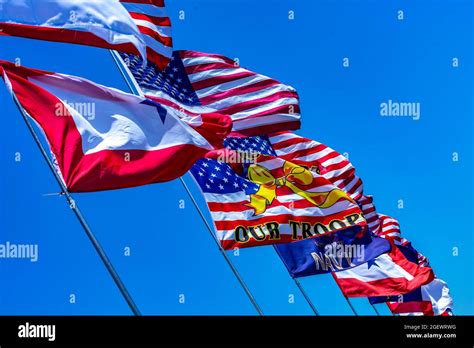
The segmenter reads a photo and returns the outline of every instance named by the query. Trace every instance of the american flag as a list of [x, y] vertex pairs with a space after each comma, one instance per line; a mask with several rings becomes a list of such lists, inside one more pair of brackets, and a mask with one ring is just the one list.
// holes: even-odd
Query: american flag
[[171, 22], [165, 11], [165, 7], [164, 0], [119, 0], [130, 14], [139, 30], [143, 35], [147, 48], [147, 59], [161, 69], [164, 69], [168, 64], [173, 52], [173, 47], [171, 31]]
[[378, 214], [378, 217], [380, 225], [380, 230], [377, 235], [381, 237], [392, 241], [395, 245], [403, 247], [410, 247], [416, 252], [418, 265], [422, 267], [430, 267], [429, 261], [424, 255], [417, 251], [411, 246], [411, 242], [403, 237], [402, 238], [399, 222], [395, 219], [389, 216], [381, 214]]
[[[218, 238], [225, 249], [290, 242], [340, 230], [352, 225], [365, 225], [360, 208], [346, 196], [338, 197], [333, 204], [325, 207], [317, 206], [283, 184], [277, 184], [276, 195], [272, 203], [267, 206], [265, 212], [257, 214], [255, 209], [250, 206], [251, 196], [257, 194], [261, 186], [250, 180], [249, 172], [251, 164], [243, 165], [241, 171], [234, 170], [235, 166], [214, 159], [206, 158], [198, 161], [193, 167], [191, 171], [203, 193], [215, 224]], [[275, 157], [279, 151], [273, 149], [282, 143], [278, 141], [280, 135], [272, 137], [263, 136], [241, 137], [230, 137], [225, 140], [225, 145], [228, 149], [248, 153], [256, 152], [262, 154], [258, 159], [258, 165], [264, 167], [275, 178], [283, 178], [285, 174], [282, 169], [286, 159]], [[311, 183], [306, 186], [298, 186], [306, 191], [313, 193], [327, 193], [337, 188], [316, 172], [308, 172], [312, 177]], [[280, 235], [271, 234], [277, 226]], [[288, 175], [286, 180], [293, 181]]]
[[140, 58], [130, 55], [122, 55], [145, 95], [150, 98], [160, 103], [175, 107], [188, 116], [194, 116], [204, 113], [216, 112], [230, 116], [233, 121], [233, 131], [248, 136], [266, 134], [273, 132], [298, 129], [300, 125], [300, 117], [299, 98], [295, 89], [263, 75], [242, 68], [231, 59], [220, 55], [185, 50], [174, 52], [169, 65], [162, 71], [150, 64], [145, 68]]

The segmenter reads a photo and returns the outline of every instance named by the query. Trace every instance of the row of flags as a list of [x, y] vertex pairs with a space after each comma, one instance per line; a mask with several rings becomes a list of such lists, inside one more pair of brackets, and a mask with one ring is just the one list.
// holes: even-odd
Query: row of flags
[[396, 315], [452, 315], [452, 302], [446, 282], [436, 277], [426, 258], [401, 235], [398, 221], [377, 212], [372, 197], [364, 193], [362, 181], [347, 158], [326, 145], [292, 133], [301, 127], [299, 97], [295, 89], [274, 79], [243, 68], [235, 61], [222, 55], [185, 50], [173, 50], [170, 22], [163, 0], [86, 0], [76, 2], [65, 0], [49, 0], [47, 7], [42, 0], [4, 0], [0, 13], [0, 34], [94, 46], [118, 51], [128, 74], [140, 91], [137, 95], [100, 85], [80, 77], [22, 67], [6, 61], [0, 61], [0, 72], [10, 91], [22, 107], [43, 131], [63, 180], [70, 192], [90, 192], [131, 187], [174, 180], [189, 171], [200, 189], [213, 219], [217, 238], [225, 250], [272, 245], [293, 278], [331, 273], [346, 297], [366, 297], [371, 304], [384, 303]]

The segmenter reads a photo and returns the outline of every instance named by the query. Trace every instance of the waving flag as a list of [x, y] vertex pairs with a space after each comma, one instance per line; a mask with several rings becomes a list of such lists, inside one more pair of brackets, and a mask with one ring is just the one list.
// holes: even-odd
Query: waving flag
[[0, 0], [0, 34], [50, 41], [63, 42], [106, 48], [139, 55], [146, 58], [146, 43], [137, 26], [130, 15], [118, 0], [27, 0]]
[[373, 304], [386, 302], [392, 313], [403, 315], [414, 315], [437, 316], [452, 315], [453, 301], [450, 295], [448, 286], [443, 280], [436, 278], [433, 281], [420, 287], [406, 294], [401, 294], [397, 296], [372, 297], [368, 299]]
[[233, 131], [244, 135], [257, 135], [286, 130], [291, 130], [300, 128], [299, 98], [295, 89], [263, 75], [242, 68], [234, 61], [224, 56], [185, 50], [187, 51], [174, 51], [170, 65], [163, 72], [150, 64], [145, 68], [140, 58], [130, 55], [122, 55], [137, 82], [147, 97], [165, 105], [173, 107], [188, 115], [193, 115], [209, 112], [216, 112], [229, 115], [233, 121]]
[[430, 267], [428, 259], [414, 248], [409, 241], [401, 236], [400, 227], [399, 222], [395, 219], [383, 214], [378, 214], [378, 218], [380, 226], [379, 234], [377, 235], [392, 242], [399, 247], [408, 259], [422, 267]]
[[[87, 80], [77, 77], [18, 67], [11, 63], [0, 61], [3, 77], [12, 92], [26, 111], [38, 124], [44, 132], [58, 164], [67, 187], [74, 192], [95, 191], [130, 187], [171, 180], [183, 175], [196, 161], [214, 148], [209, 142], [189, 125], [178, 118], [174, 109], [162, 106], [152, 101], [93, 83]], [[215, 114], [193, 118], [189, 123], [203, 130], [206, 126], [204, 119], [215, 121], [209, 127], [214, 130], [220, 127], [220, 131], [214, 132], [224, 137], [231, 127], [231, 123], [228, 117]]]
[[362, 233], [362, 237], [357, 235], [361, 233], [360, 228], [348, 228], [329, 235], [308, 239], [293, 243], [275, 245], [275, 248], [293, 278], [335, 272], [350, 268], [365, 263], [390, 250], [390, 242], [382, 238], [374, 236], [369, 233]]
[[392, 244], [392, 248], [389, 253], [383, 254], [371, 261], [351, 269], [332, 274], [347, 297], [364, 297], [381, 296], [385, 297], [402, 295], [410, 292], [428, 283], [434, 279], [434, 274], [426, 259], [416, 250], [412, 246], [410, 242], [401, 237], [398, 221], [386, 215], [378, 215], [377, 217], [380, 228], [378, 235], [387, 240]]
[[161, 69], [164, 69], [168, 64], [172, 56], [173, 50], [171, 31], [171, 22], [165, 11], [165, 7], [164, 0], [119, 0], [122, 4], [129, 12], [142, 35], [146, 44], [147, 60], [151, 62]]
[[198, 161], [191, 171], [202, 191], [207, 202], [216, 227], [218, 238], [225, 249], [239, 248], [296, 241], [334, 232], [353, 226], [364, 226], [365, 222], [357, 205], [353, 200], [323, 177], [311, 169], [310, 163], [305, 162], [305, 166], [276, 157], [267, 136], [255, 136], [245, 138], [235, 137], [227, 138], [224, 143], [230, 151], [229, 155], [251, 156], [247, 158], [223, 158], [219, 160], [208, 158]]
[[349, 297], [389, 296], [403, 294], [407, 293], [428, 283], [434, 279], [434, 275], [432, 269], [428, 267], [421, 267], [416, 263], [412, 262], [406, 258], [400, 248], [392, 244], [391, 251], [376, 258], [364, 264], [342, 271], [333, 273], [334, 278], [339, 285], [344, 294]]

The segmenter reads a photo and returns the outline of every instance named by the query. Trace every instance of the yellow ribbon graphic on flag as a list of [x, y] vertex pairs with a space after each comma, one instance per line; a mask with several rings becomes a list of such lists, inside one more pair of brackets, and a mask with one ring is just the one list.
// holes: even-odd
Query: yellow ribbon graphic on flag
[[354, 203], [354, 201], [343, 191], [339, 189], [335, 189], [325, 192], [309, 192], [302, 189], [297, 185], [307, 186], [311, 184], [314, 179], [312, 172], [304, 167], [287, 161], [283, 165], [284, 176], [276, 179], [267, 168], [257, 164], [252, 164], [248, 170], [248, 176], [249, 180], [256, 184], [260, 185], [259, 190], [254, 194], [250, 194], [250, 203], [245, 204], [255, 210], [254, 215], [259, 215], [265, 212], [268, 206], [272, 204], [277, 195], [277, 188], [285, 186], [292, 190], [296, 194], [304, 198], [319, 208], [327, 208], [335, 204], [339, 199], [344, 198]]

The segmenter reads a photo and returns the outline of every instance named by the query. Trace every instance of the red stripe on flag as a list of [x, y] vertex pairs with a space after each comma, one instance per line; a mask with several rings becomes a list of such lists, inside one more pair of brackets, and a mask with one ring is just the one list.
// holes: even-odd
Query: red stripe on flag
[[103, 48], [111, 49], [136, 55], [140, 54], [135, 46], [131, 43], [115, 44], [111, 44], [104, 40], [89, 32], [71, 30], [67, 29], [62, 29], [47, 27], [42, 27], [33, 25], [15, 24], [0, 22], [0, 35], [8, 35], [55, 42], [64, 42], [74, 44], [78, 44]]
[[164, 7], [165, 5], [165, 4], [164, 0], [120, 0], [120, 2], [127, 3], [133, 3], [140, 4], [153, 5], [159, 7]]
[[161, 43], [166, 46], [171, 47], [173, 46], [171, 37], [165, 37], [161, 35], [157, 32], [147, 27], [139, 25], [137, 25], [141, 33], [149, 36], [160, 43]]
[[229, 90], [221, 92], [208, 96], [199, 98], [203, 105], [208, 105], [214, 102], [222, 100], [226, 98], [244, 94], [260, 91], [260, 90], [280, 84], [280, 83], [274, 80], [269, 79], [267, 80], [260, 81], [256, 83], [244, 86], [233, 88]]
[[254, 76], [255, 74], [251, 72], [247, 71], [238, 73], [221, 76], [218, 76], [211, 78], [199, 81], [192, 83], [193, 88], [197, 91], [201, 90], [202, 89], [221, 84], [241, 79], [247, 77]]
[[132, 18], [134, 19], [146, 21], [150, 22], [158, 26], [170, 27], [171, 26], [171, 22], [169, 18], [170, 17], [157, 17], [146, 14], [134, 12], [129, 12]]
[[236, 62], [235, 61], [225, 56], [217, 54], [212, 54], [194, 51], [188, 50], [181, 50], [179, 55], [183, 58], [194, 58], [198, 57], [211, 58], [215, 58], [223, 60], [228, 63], [230, 64], [234, 64]]

